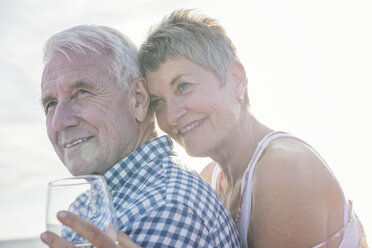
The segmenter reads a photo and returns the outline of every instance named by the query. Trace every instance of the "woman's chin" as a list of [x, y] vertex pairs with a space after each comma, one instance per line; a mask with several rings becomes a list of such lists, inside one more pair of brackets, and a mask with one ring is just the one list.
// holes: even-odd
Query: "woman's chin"
[[189, 156], [196, 157], [209, 157], [208, 153], [207, 155], [205, 151], [205, 150], [199, 147], [198, 149], [198, 147], [182, 146], [185, 148], [186, 152]]
[[194, 157], [208, 157], [211, 155], [207, 152], [211, 150], [208, 142], [205, 142], [205, 138], [204, 140], [199, 137], [195, 138], [195, 135], [193, 138], [187, 137], [189, 138], [182, 138], [178, 136], [179, 137], [171, 137], [182, 147], [183, 147], [188, 155]]

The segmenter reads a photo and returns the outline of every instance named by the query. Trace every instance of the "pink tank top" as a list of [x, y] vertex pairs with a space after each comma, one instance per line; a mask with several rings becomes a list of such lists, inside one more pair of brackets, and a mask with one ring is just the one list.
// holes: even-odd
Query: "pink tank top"
[[[238, 220], [236, 223], [240, 237], [242, 247], [248, 248], [247, 236], [250, 219], [251, 211], [252, 185], [252, 181], [255, 167], [264, 150], [274, 139], [281, 138], [294, 138], [306, 144], [321, 158], [317, 152], [309, 145], [307, 143], [296, 137], [284, 132], [271, 132], [264, 137], [259, 143], [250, 162], [249, 163], [242, 179], [241, 198], [240, 206], [237, 213], [236, 220]], [[361, 232], [359, 224], [352, 210], [352, 205], [351, 201], [347, 201], [344, 196], [344, 226], [328, 240], [317, 245], [313, 246], [313, 248], [319, 248], [343, 234], [343, 238], [338, 248], [358, 248], [361, 237]], [[222, 171], [219, 166], [215, 166], [213, 171], [211, 184], [214, 189], [217, 189], [217, 178]], [[325, 163], [323, 159], [324, 165]], [[327, 166], [330, 171], [329, 167]]]

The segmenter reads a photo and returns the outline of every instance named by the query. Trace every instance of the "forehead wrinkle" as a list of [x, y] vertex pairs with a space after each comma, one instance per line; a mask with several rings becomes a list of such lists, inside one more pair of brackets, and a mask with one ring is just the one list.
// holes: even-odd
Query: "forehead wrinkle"
[[103, 73], [108, 73], [111, 71], [107, 65], [111, 63], [112, 57], [109, 53], [95, 53], [95, 52], [84, 54], [76, 53], [72, 51], [68, 52], [69, 56], [68, 59], [65, 55], [58, 51], [53, 53], [53, 54], [46, 63], [44, 69], [42, 79], [46, 76], [50, 77], [52, 79], [59, 76], [60, 73], [64, 73], [65, 69], [73, 68], [73, 71], [85, 71], [84, 67], [85, 68], [89, 68], [97, 66], [96, 70], [97, 69]]
[[[96, 67], [96, 71], [99, 72], [108, 74], [108, 69], [104, 66], [97, 66], [97, 63], [88, 63], [86, 64], [64, 64], [60, 66], [52, 68], [46, 67], [43, 73], [42, 78], [42, 83], [45, 83], [45, 78], [49, 79], [48, 80], [48, 81], [55, 80], [70, 74], [82, 73], [83, 74], [87, 72], [87, 69]], [[82, 80], [84, 79], [79, 79]]]

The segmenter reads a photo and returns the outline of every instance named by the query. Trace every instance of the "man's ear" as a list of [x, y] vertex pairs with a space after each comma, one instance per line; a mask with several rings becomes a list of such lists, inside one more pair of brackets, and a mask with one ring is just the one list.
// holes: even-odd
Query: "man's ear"
[[132, 97], [132, 105], [134, 109], [134, 115], [135, 117], [138, 122], [142, 122], [145, 120], [147, 113], [150, 101], [149, 93], [148, 93], [146, 80], [142, 77], [140, 77], [135, 80], [132, 83], [130, 87], [130, 94]]
[[234, 62], [230, 65], [229, 70], [229, 78], [233, 84], [236, 97], [237, 97], [238, 101], [243, 102], [244, 100], [245, 94], [247, 87], [247, 80], [245, 70], [243, 66], [240, 62], [235, 62]]

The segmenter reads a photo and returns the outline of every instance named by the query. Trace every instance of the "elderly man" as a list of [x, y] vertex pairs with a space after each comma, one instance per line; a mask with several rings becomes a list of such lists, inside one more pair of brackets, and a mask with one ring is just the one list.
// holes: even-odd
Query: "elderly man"
[[[137, 60], [137, 49], [128, 39], [118, 32], [110, 28], [98, 26], [78, 26], [53, 35], [46, 43], [44, 56], [45, 64], [41, 85], [42, 97], [42, 105], [45, 111], [48, 136], [59, 158], [73, 175], [100, 174], [105, 178], [111, 193], [119, 221], [119, 230], [124, 232], [139, 245], [143, 247], [238, 247], [238, 236], [230, 215], [211, 188], [196, 174], [182, 169], [173, 150], [172, 142], [168, 136], [157, 137], [154, 125], [154, 114], [148, 109], [150, 102], [145, 80], [141, 77]], [[42, 240], [51, 247], [66, 247], [68, 242], [49, 232], [41, 234]], [[71, 218], [71, 213], [61, 212], [59, 218]], [[74, 215], [74, 226], [85, 221]]]

